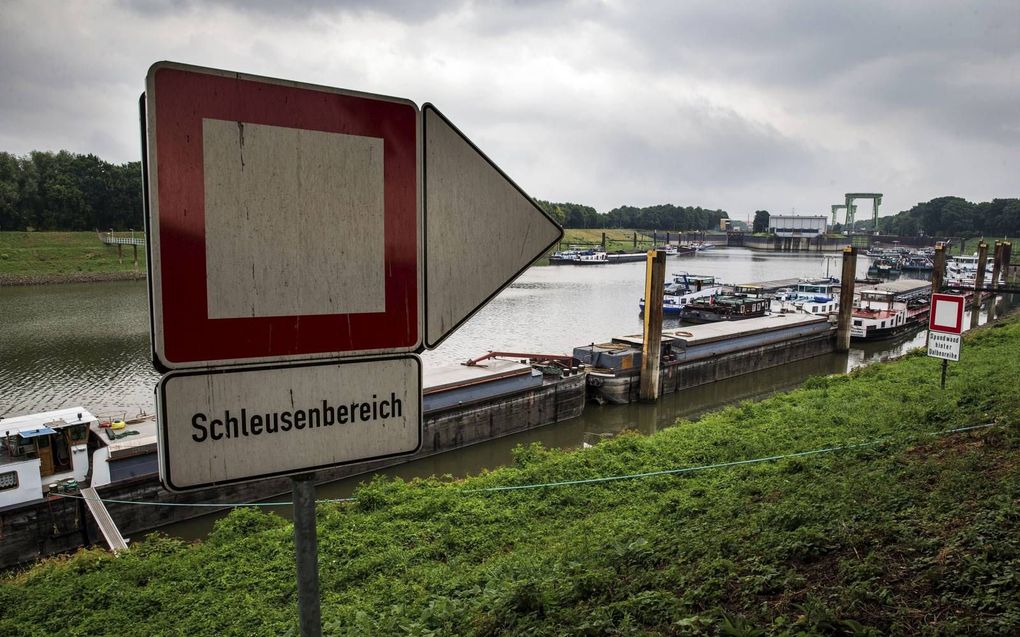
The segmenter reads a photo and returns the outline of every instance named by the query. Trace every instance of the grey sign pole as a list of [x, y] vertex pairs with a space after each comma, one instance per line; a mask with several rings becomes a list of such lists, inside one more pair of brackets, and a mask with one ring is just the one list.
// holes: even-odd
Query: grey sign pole
[[292, 477], [294, 517], [294, 531], [296, 559], [298, 606], [298, 617], [301, 637], [321, 637], [321, 623], [320, 600], [317, 553], [317, 535], [316, 526], [314, 473], [307, 473]]

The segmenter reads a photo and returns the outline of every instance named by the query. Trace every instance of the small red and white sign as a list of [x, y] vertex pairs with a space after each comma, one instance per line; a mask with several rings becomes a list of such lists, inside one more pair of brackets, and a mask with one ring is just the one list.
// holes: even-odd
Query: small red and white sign
[[929, 331], [953, 334], [961, 334], [963, 330], [963, 319], [965, 304], [965, 296], [935, 293], [931, 296], [931, 308], [929, 322]]
[[419, 108], [411, 101], [164, 62], [155, 64], [148, 73], [146, 101], [150, 260], [154, 359], [159, 367], [180, 369], [215, 365], [281, 361], [366, 353], [410, 352], [421, 345], [420, 280]]

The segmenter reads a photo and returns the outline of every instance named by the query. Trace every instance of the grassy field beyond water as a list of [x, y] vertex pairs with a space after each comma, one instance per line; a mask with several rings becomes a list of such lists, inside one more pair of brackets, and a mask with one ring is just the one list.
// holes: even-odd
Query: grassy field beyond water
[[[123, 246], [123, 259], [119, 258], [117, 247], [104, 245], [95, 232], [0, 232], [0, 283], [39, 283], [69, 281], [108, 280], [114, 278], [134, 278], [145, 277], [145, 246], [138, 247], [139, 264], [135, 267], [133, 247], [128, 245]], [[116, 236], [131, 236], [131, 232], [117, 232]], [[135, 232], [133, 236], [142, 237], [142, 232]]]
[[[319, 542], [324, 632], [333, 635], [1020, 635], [1020, 322], [1012, 320], [968, 335], [960, 362], [951, 364], [946, 391], [939, 391], [939, 362], [919, 353], [844, 375], [812, 379], [798, 390], [757, 403], [740, 404], [650, 436], [626, 435], [585, 450], [566, 452], [531, 446], [517, 450], [515, 465], [466, 480], [376, 481], [359, 489], [353, 502], [319, 504]], [[160, 536], [137, 542], [119, 558], [96, 549], [45, 562], [0, 581], [0, 635], [276, 635], [296, 633], [294, 558], [291, 525], [279, 516], [240, 509], [221, 522], [207, 541], [191, 545]], [[588, 479], [653, 474], [597, 483]], [[487, 490], [540, 484], [538, 488]]]

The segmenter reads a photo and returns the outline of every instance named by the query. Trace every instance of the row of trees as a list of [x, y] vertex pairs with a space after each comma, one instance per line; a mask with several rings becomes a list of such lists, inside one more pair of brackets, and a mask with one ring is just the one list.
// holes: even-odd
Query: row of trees
[[[0, 151], [0, 230], [43, 230], [140, 229], [142, 225], [141, 174], [139, 162], [111, 164], [93, 155], [83, 155], [62, 151], [58, 153], [35, 151], [24, 157]], [[728, 218], [726, 211], [666, 204], [641, 208], [625, 205], [603, 214], [583, 204], [539, 201], [540, 205], [564, 226], [571, 228], [618, 228], [703, 230], [719, 228], [719, 219]]]
[[81, 155], [62, 151], [58, 153], [35, 151], [26, 156], [18, 156], [0, 151], [0, 230], [45, 230], [140, 229], [142, 225], [141, 172], [139, 161], [116, 165], [104, 161], [93, 155]]
[[[915, 205], [910, 209], [892, 216], [879, 218], [879, 231], [883, 234], [914, 236], [921, 234], [932, 236], [1020, 236], [1020, 198], [994, 199], [988, 202], [973, 203], [959, 197], [945, 196]], [[872, 219], [854, 221], [856, 229], [871, 230]]]
[[604, 214], [599, 213], [592, 207], [574, 203], [554, 203], [538, 200], [539, 204], [565, 228], [624, 228], [647, 229], [701, 230], [720, 229], [720, 219], [728, 218], [727, 212], [720, 210], [710, 210], [699, 207], [683, 207], [667, 204], [639, 208], [631, 206], [618, 207]]
[[[35, 151], [24, 157], [0, 151], [0, 230], [43, 230], [140, 229], [142, 225], [141, 174], [139, 162], [112, 164], [91, 155]], [[921, 234], [947, 236], [1020, 236], [1020, 198], [997, 199], [987, 202], [973, 203], [959, 197], [945, 196], [915, 205], [909, 210], [879, 220], [879, 230], [884, 234], [911, 236]], [[689, 206], [684, 207], [667, 204], [644, 207], [622, 206], [603, 214], [590, 206], [574, 203], [555, 203], [539, 200], [539, 204], [565, 228], [619, 228], [697, 230], [718, 229], [720, 220], [728, 218], [728, 212]], [[768, 228], [768, 211], [755, 212], [754, 232], [763, 232]], [[861, 230], [871, 230], [871, 218], [858, 220], [854, 225]]]

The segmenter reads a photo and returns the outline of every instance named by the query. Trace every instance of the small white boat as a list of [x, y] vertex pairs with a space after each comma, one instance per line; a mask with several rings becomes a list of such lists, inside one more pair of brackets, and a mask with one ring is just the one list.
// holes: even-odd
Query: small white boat
[[76, 407], [41, 413], [0, 419], [0, 507], [15, 505], [42, 499], [48, 493], [49, 485], [83, 482], [89, 474], [88, 438], [90, 426], [98, 423], [98, 419], [85, 409]]
[[599, 249], [600, 250], [589, 250], [581, 251], [571, 263], [575, 265], [584, 265], [605, 264], [609, 262], [609, 260], [606, 252]]

